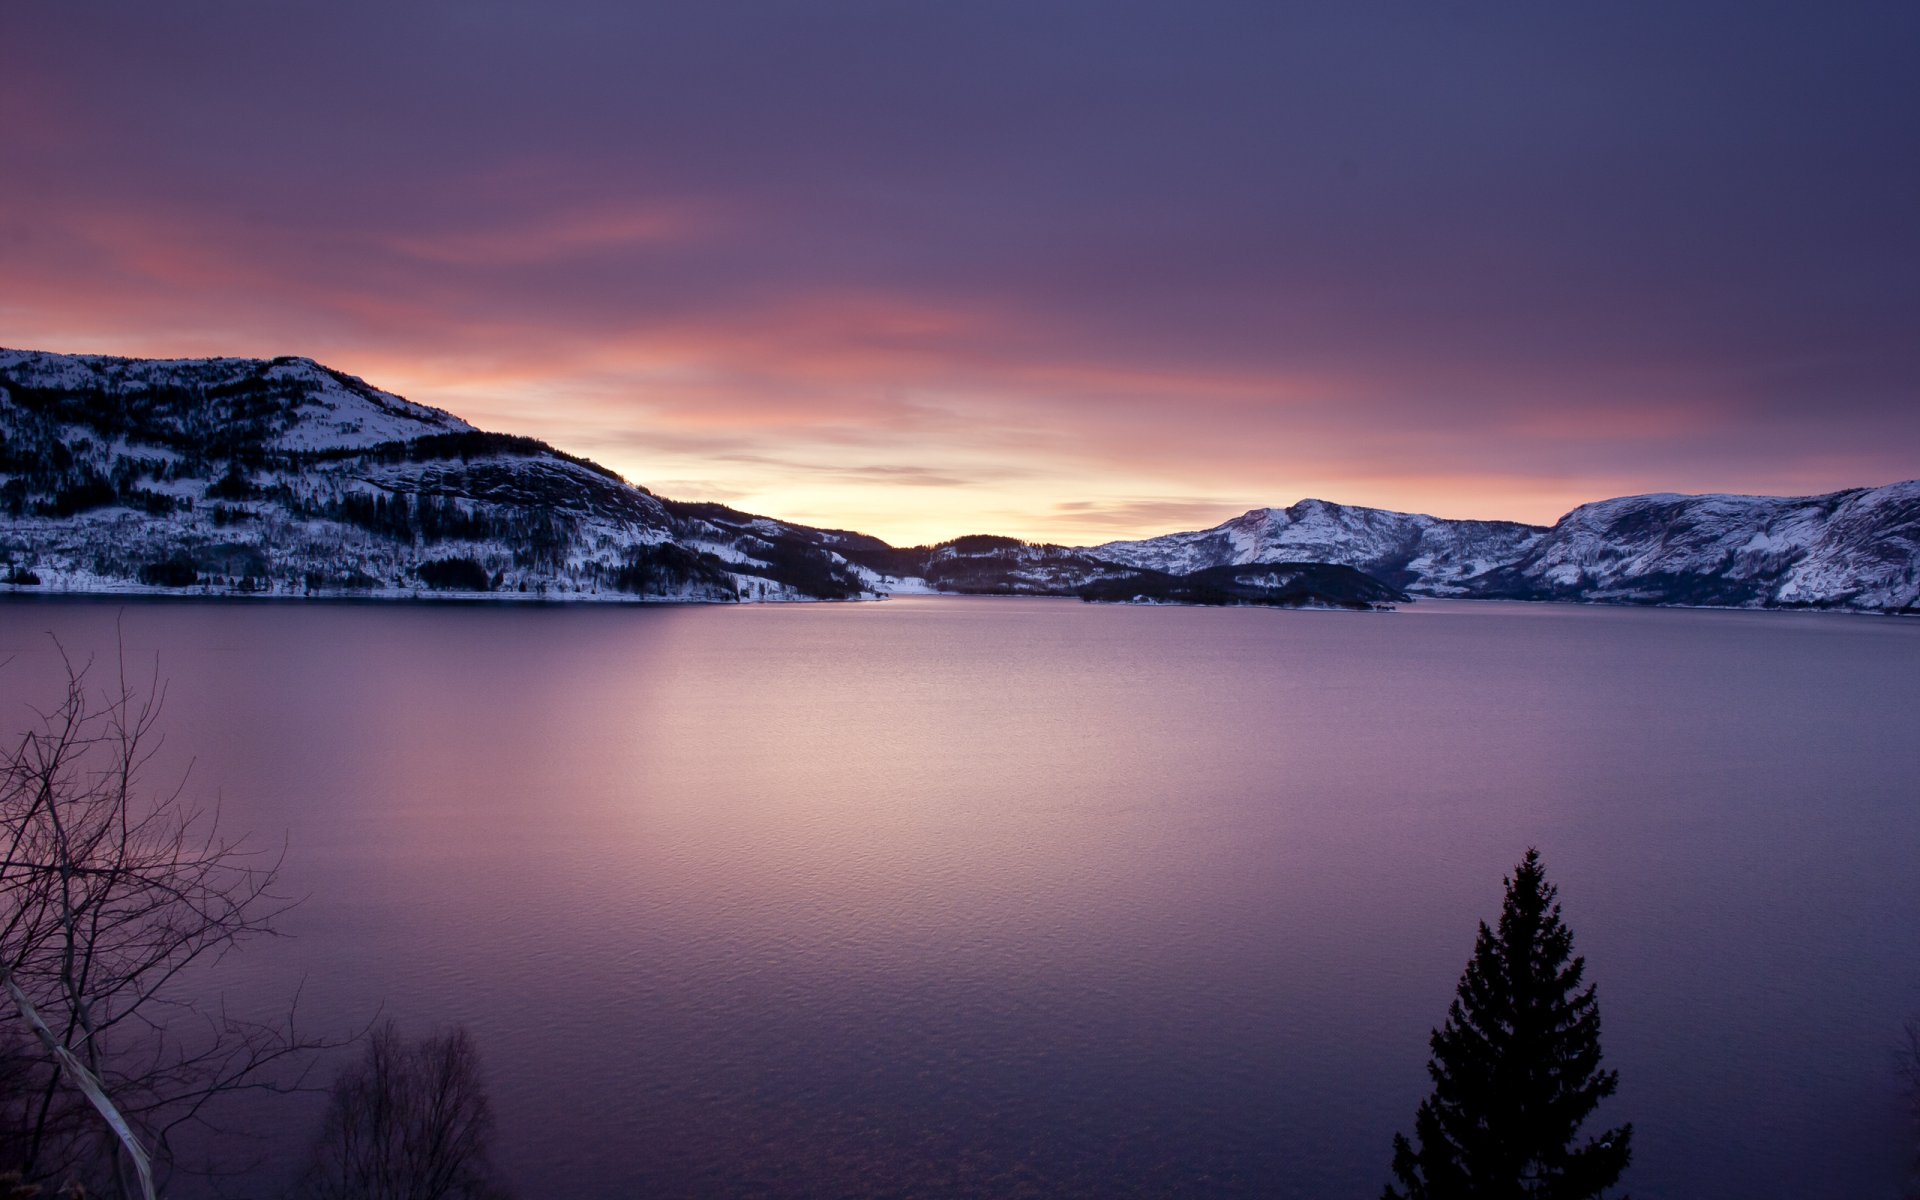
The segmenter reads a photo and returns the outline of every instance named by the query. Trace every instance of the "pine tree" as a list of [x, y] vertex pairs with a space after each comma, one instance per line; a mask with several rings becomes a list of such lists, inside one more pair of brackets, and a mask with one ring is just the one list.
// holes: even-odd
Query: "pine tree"
[[1444, 1027], [1431, 1035], [1433, 1092], [1416, 1111], [1415, 1142], [1396, 1134], [1392, 1167], [1399, 1186], [1387, 1186], [1382, 1200], [1591, 1200], [1616, 1184], [1630, 1157], [1631, 1125], [1614, 1128], [1575, 1145], [1580, 1126], [1617, 1087], [1617, 1072], [1600, 1070], [1599, 1014], [1593, 985], [1582, 986], [1585, 960], [1571, 955], [1572, 934], [1561, 921], [1556, 888], [1546, 883], [1537, 850], [1530, 849], [1507, 883], [1497, 931], [1481, 922], [1473, 956], [1464, 973]]

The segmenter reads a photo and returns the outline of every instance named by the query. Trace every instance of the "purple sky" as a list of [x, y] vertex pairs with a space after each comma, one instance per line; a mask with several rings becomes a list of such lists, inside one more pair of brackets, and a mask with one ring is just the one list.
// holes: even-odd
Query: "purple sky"
[[490, 427], [540, 436], [667, 493], [913, 541], [982, 530], [1078, 542], [1192, 527], [1307, 496], [1456, 515], [1549, 520], [1581, 500], [1647, 490], [1813, 492], [1920, 475], [1920, 4], [1394, 5], [710, 2], [675, 5], [10, 5], [0, 81], [0, 346], [147, 355], [304, 353]]

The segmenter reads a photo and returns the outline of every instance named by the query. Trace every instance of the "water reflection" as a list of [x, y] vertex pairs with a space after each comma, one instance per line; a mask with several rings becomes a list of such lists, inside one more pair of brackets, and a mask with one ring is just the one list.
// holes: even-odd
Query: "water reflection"
[[[1898, 1148], [1874, 1115], [1891, 1094], [1887, 1047], [1920, 998], [1920, 966], [1903, 942], [1920, 921], [1914, 886], [1920, 626], [1883, 619], [1426, 603], [1393, 615], [1094, 608], [1071, 602], [932, 600], [798, 608], [631, 610], [142, 605], [127, 610], [127, 639], [171, 676], [171, 744], [240, 826], [289, 837], [298, 938], [234, 960], [243, 1001], [306, 973], [310, 1017], [390, 1011], [412, 1027], [465, 1022], [485, 1049], [499, 1114], [498, 1161], [526, 1195], [1373, 1195], [1385, 1180], [1388, 1140], [1424, 1091], [1425, 1041], [1504, 872], [1529, 842], [1546, 849], [1605, 1004], [1608, 1059], [1623, 1073], [1617, 1112], [1639, 1130], [1630, 1189], [1638, 1196], [1868, 1196], [1898, 1180]], [[36, 631], [56, 627], [70, 646], [111, 644], [111, 605], [0, 605], [7, 696], [27, 695], [48, 664]]]

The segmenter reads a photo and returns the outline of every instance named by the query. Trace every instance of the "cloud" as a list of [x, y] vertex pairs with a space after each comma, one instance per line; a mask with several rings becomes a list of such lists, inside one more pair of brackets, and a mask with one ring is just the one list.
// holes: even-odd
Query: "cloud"
[[[963, 488], [978, 485], [983, 479], [960, 474], [952, 470], [908, 465], [881, 465], [849, 466], [814, 463], [756, 455], [737, 454], [717, 456], [720, 461], [758, 464], [797, 474], [809, 474], [845, 481], [897, 486], [949, 488]], [[1005, 479], [1026, 473], [1001, 469], [982, 473], [988, 479]]]
[[458, 267], [507, 267], [566, 262], [590, 255], [614, 254], [638, 248], [684, 243], [712, 227], [713, 214], [659, 206], [651, 209], [551, 215], [529, 224], [462, 230], [436, 230], [386, 237], [383, 247], [394, 253], [430, 264]]
[[1341, 9], [1190, 12], [1151, 7], [983, 3], [959, 7], [785, 7], [742, 21], [722, 7], [265, 8], [216, 23], [137, 5], [27, 11], [12, 23], [0, 129], [0, 343], [127, 354], [308, 354], [422, 400], [598, 458], [640, 481], [680, 480], [779, 512], [916, 538], [997, 528], [1044, 537], [1146, 533], [1307, 495], [1457, 515], [1550, 519], [1577, 501], [1630, 490], [1817, 490], [1913, 475], [1920, 436], [1920, 230], [1919, 81], [1899, 49], [1920, 36], [1920, 11], [1893, 7], [1840, 20], [1703, 3], [1660, 15], [1530, 10], [1472, 22], [1411, 10], [1388, 24]]
[[1065, 501], [1054, 504], [1052, 511], [1059, 525], [1084, 537], [1111, 535], [1100, 540], [1110, 540], [1155, 535], [1139, 531], [1150, 530], [1165, 533], [1209, 528], [1247, 511], [1247, 503], [1230, 500], [1162, 497], [1104, 501]]

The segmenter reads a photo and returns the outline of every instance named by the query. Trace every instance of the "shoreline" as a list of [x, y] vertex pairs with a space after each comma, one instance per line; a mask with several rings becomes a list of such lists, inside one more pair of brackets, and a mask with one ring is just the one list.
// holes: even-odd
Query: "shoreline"
[[[0, 584], [0, 604], [118, 603], [207, 604], [312, 604], [354, 606], [418, 605], [444, 607], [582, 608], [587, 607], [756, 608], [795, 605], [852, 605], [924, 599], [1081, 601], [1077, 595], [1063, 594], [913, 591], [842, 599], [807, 598], [714, 600], [598, 594], [460, 593], [283, 593], [187, 592], [131, 585], [125, 590], [47, 590], [37, 585]], [[1920, 611], [1814, 606], [1717, 606], [1497, 597], [1417, 596], [1388, 609], [1357, 609], [1334, 605], [1203, 604], [1159, 601], [1095, 601], [1098, 607], [1165, 608], [1243, 608], [1279, 611], [1392, 612], [1433, 601], [1479, 605], [1563, 606], [1576, 609], [1652, 610], [1920, 619]]]

